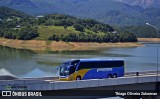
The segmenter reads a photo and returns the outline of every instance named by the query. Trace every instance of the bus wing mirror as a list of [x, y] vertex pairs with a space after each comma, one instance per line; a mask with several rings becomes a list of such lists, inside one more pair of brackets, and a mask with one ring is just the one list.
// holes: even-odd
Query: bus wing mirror
[[60, 67], [61, 66], [57, 66], [57, 71]]

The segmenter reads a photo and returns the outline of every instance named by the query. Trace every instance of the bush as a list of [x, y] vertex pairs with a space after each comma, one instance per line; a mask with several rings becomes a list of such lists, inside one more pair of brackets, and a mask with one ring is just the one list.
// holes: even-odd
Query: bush
[[49, 40], [60, 41], [60, 37], [58, 35], [54, 34], [52, 36], [47, 39]]
[[123, 42], [137, 42], [138, 41], [136, 35], [133, 34], [127, 31], [126, 31], [122, 33], [121, 33], [120, 37], [120, 41]]
[[30, 28], [23, 28], [19, 30], [18, 35], [18, 39], [23, 40], [30, 40], [34, 38], [39, 36], [39, 35], [36, 29]]
[[0, 37], [3, 37], [4, 34], [3, 31], [0, 31]]
[[83, 32], [84, 31], [84, 27], [83, 26], [78, 24], [74, 24], [74, 26], [72, 26], [76, 29], [75, 30]]
[[49, 26], [54, 25], [54, 22], [51, 20], [47, 20], [44, 24], [45, 26]]
[[137, 40], [136, 36], [131, 33], [127, 32], [123, 32], [125, 33], [112, 34], [114, 33], [78, 33], [80, 34], [74, 33], [69, 33], [60, 35], [56, 34], [53, 34], [50, 38], [49, 36], [48, 40], [60, 41], [61, 40], [67, 42], [100, 42], [98, 43], [105, 42], [114, 42], [112, 43], [119, 42], [137, 42]]
[[12, 39], [16, 39], [16, 30], [8, 29], [6, 29], [3, 34], [4, 39], [5, 38]]

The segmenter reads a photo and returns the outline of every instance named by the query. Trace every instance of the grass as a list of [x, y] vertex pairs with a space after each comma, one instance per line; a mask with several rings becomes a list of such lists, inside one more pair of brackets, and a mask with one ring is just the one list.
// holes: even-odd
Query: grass
[[38, 33], [39, 31], [39, 37], [35, 39], [40, 40], [48, 40], [48, 38], [54, 34], [56, 34], [60, 35], [66, 33], [74, 33], [72, 32], [76, 33], [80, 33], [81, 32], [77, 31], [72, 27], [67, 27], [65, 30], [63, 26], [39, 26]]
[[158, 39], [160, 43], [160, 37], [159, 39], [157, 38], [138, 38], [138, 41], [147, 42], [158, 42]]

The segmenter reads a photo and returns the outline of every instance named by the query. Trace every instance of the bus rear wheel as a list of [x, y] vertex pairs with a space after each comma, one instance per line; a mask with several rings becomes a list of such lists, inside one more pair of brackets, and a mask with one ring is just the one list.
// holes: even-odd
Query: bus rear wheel
[[108, 78], [112, 78], [112, 75], [110, 74], [108, 74]]
[[113, 74], [113, 78], [117, 78], [117, 74]]
[[76, 80], [81, 80], [81, 78], [82, 77], [78, 76], [77, 75]]

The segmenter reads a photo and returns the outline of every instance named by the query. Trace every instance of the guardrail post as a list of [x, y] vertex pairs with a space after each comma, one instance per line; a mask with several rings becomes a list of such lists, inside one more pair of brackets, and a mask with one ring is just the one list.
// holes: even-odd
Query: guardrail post
[[136, 76], [139, 76], [139, 72], [136, 72]]

